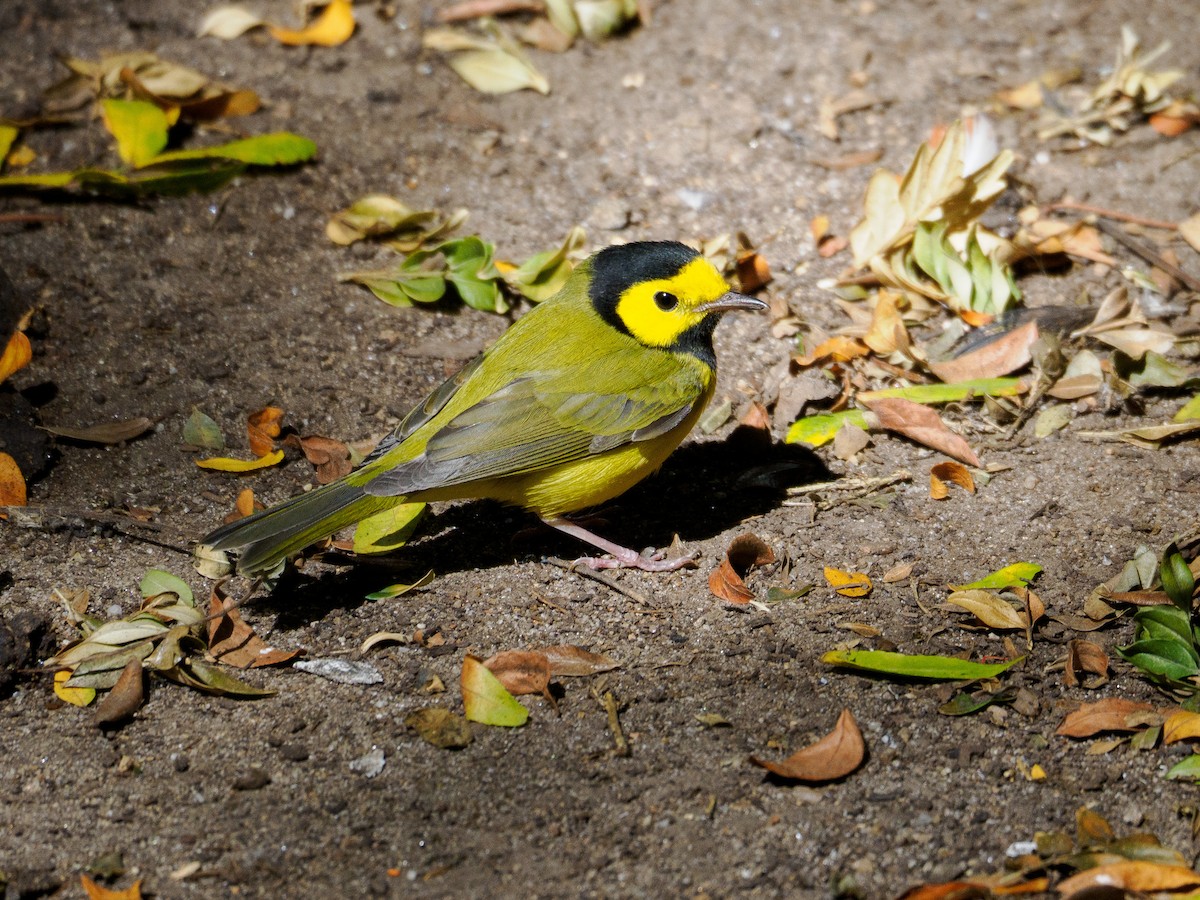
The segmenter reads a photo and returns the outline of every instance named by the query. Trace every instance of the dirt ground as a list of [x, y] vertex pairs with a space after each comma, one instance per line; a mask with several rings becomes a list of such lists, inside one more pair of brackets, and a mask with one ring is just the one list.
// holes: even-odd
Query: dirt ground
[[[914, 652], [1003, 656], [1002, 639], [939, 609], [946, 587], [1023, 559], [1045, 566], [1038, 587], [1049, 608], [1072, 612], [1143, 543], [1157, 549], [1196, 520], [1200, 449], [1192, 441], [1156, 453], [1077, 437], [1143, 420], [1122, 411], [1087, 413], [1050, 438], [983, 454], [985, 463], [1010, 466], [976, 494], [930, 501], [925, 478], [935, 454], [884, 436], [853, 462], [721, 431], [692, 440], [654, 477], [606, 509], [606, 534], [637, 546], [666, 546], [677, 532], [700, 566], [668, 575], [615, 574], [644, 604], [541, 560], [579, 551], [523, 513], [481, 503], [444, 508], [393, 567], [313, 565], [246, 609], [246, 618], [276, 646], [349, 659], [373, 632], [441, 632], [444, 646], [393, 645], [366, 654], [384, 678], [373, 686], [338, 685], [287, 667], [248, 674], [276, 697], [239, 703], [155, 681], [147, 703], [126, 727], [102, 733], [87, 712], [55, 701], [46, 676], [22, 678], [0, 701], [0, 862], [10, 897], [81, 896], [77, 873], [113, 851], [156, 897], [561, 896], [896, 896], [912, 884], [999, 869], [1008, 846], [1054, 828], [1073, 831], [1077, 807], [1088, 804], [1123, 832], [1150, 831], [1191, 859], [1193, 787], [1162, 779], [1186, 747], [1095, 754], [1054, 733], [1066, 710], [1102, 696], [1158, 698], [1124, 663], [1101, 691], [1066, 688], [1052, 666], [1074, 633], [1050, 623], [1010, 682], [1037, 697], [1033, 708], [953, 718], [936, 714], [945, 690], [839, 673], [819, 661], [861, 622], [883, 634], [862, 644]], [[881, 164], [902, 172], [929, 129], [1052, 67], [1109, 65], [1128, 4], [1112, 1], [917, 3], [662, 0], [651, 24], [619, 40], [537, 58], [554, 91], [492, 98], [473, 92], [419, 42], [436, 4], [399, 0], [391, 19], [360, 3], [358, 33], [341, 48], [301, 50], [262, 41], [195, 39], [200, 6], [180, 0], [10, 0], [0, 6], [0, 113], [27, 107], [62, 74], [55, 57], [144, 48], [260, 92], [270, 105], [245, 124], [254, 133], [288, 129], [318, 142], [320, 161], [292, 172], [245, 178], [219, 193], [125, 204], [0, 198], [0, 211], [57, 212], [61, 223], [0, 225], [0, 261], [21, 293], [44, 308], [32, 331], [35, 361], [12, 380], [45, 424], [75, 427], [145, 415], [161, 422], [150, 436], [110, 449], [59, 441], [29, 500], [63, 515], [51, 528], [0, 527], [0, 616], [28, 610], [51, 619], [56, 642], [72, 634], [52, 591], [88, 588], [94, 613], [135, 609], [142, 573], [164, 567], [208, 593], [185, 554], [138, 538], [148, 531], [86, 519], [82, 512], [154, 507], [157, 541], [182, 548], [221, 521], [242, 486], [272, 502], [294, 494], [313, 477], [304, 460], [244, 478], [200, 471], [180, 435], [193, 406], [216, 418], [237, 446], [247, 412], [274, 403], [299, 431], [355, 440], [378, 437], [431, 387], [504, 329], [505, 318], [466, 310], [394, 310], [334, 274], [384, 261], [382, 249], [333, 247], [322, 232], [328, 215], [368, 191], [394, 194], [416, 206], [471, 209], [468, 227], [520, 260], [583, 223], [592, 249], [616, 240], [698, 238], [741, 229], [759, 243], [777, 277], [766, 293], [784, 297], [805, 320], [831, 327], [846, 321], [818, 282], [847, 263], [816, 256], [807, 223], [822, 212], [843, 235], [857, 220], [870, 166], [830, 171], [819, 160], [881, 147]], [[1026, 117], [1001, 117], [997, 127], [1028, 195], [1044, 202], [1064, 197], [1177, 221], [1196, 211], [1197, 131], [1168, 142], [1142, 126], [1107, 148], [1047, 153]], [[537, 697], [523, 729], [474, 728], [475, 742], [458, 753], [432, 748], [403, 724], [406, 713], [438, 702], [456, 708], [463, 655], [562, 643], [608, 652], [624, 665], [601, 679], [563, 679], [556, 712]], [[813, 789], [767, 779], [746, 757], [779, 758], [824, 734], [847, 706], [862, 726], [870, 757], [849, 779]], [[789, 561], [750, 582], [757, 591], [817, 583], [808, 595], [760, 611], [734, 612], [709, 595], [707, 578], [735, 534], [756, 532]], [[719, 329], [720, 399], [742, 413], [794, 346], [745, 315]], [[787, 463], [788, 484], [909, 470], [915, 478], [871, 502], [842, 504], [816, 515], [738, 477], [769, 462]], [[1177, 0], [1146, 0], [1133, 22], [1146, 45], [1177, 38], [1168, 60], [1200, 88], [1194, 8]], [[1031, 305], [1096, 303], [1121, 277], [1079, 265], [1068, 272], [1021, 279]], [[843, 117], [840, 146], [816, 131], [820, 101], [846, 94], [857, 71], [885, 102]], [[42, 134], [35, 146], [55, 168], [99, 159], [105, 147], [67, 131]], [[877, 583], [868, 599], [848, 600], [823, 587], [822, 566], [868, 572]], [[590, 691], [598, 683], [619, 698], [632, 753], [616, 757], [606, 715]], [[394, 600], [364, 601], [364, 593], [435, 569], [431, 587]], [[1169, 419], [1179, 401], [1150, 396], [1143, 419]], [[372, 778], [350, 766], [377, 747], [386, 765]], [[881, 574], [911, 562], [917, 581], [884, 585]], [[1092, 636], [1109, 648], [1132, 639], [1128, 624]], [[255, 9], [288, 20], [291, 4], [262, 2]], [[432, 674], [450, 686], [440, 697], [421, 693]], [[707, 727], [696, 716], [716, 713], [731, 726]], [[1048, 774], [1040, 783], [1021, 774], [1036, 763]]]

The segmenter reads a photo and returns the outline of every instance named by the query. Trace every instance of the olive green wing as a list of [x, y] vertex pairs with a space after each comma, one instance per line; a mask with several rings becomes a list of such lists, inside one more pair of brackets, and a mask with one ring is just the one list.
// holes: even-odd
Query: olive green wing
[[711, 372], [701, 361], [664, 355], [649, 365], [646, 359], [635, 360], [635, 367], [605, 367], [601, 383], [589, 390], [563, 389], [563, 385], [587, 384], [588, 376], [577, 369], [545, 372], [518, 378], [462, 411], [429, 438], [421, 455], [384, 471], [364, 484], [366, 492], [376, 496], [394, 496], [538, 470], [576, 461], [632, 443], [660, 437], [683, 422], [706, 397]]

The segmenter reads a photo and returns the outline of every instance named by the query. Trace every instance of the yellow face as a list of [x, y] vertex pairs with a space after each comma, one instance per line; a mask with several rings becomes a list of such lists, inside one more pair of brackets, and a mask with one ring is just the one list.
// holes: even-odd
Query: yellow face
[[683, 334], [714, 313], [700, 308], [719, 299], [731, 289], [718, 271], [707, 259], [697, 256], [672, 277], [638, 282], [625, 289], [616, 303], [616, 313], [631, 335], [646, 346], [665, 348], [675, 345]]

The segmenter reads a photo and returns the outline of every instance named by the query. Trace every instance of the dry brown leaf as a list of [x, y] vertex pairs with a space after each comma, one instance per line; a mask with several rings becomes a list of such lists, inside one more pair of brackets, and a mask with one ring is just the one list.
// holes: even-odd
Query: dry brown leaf
[[601, 673], [618, 668], [620, 664], [607, 655], [594, 653], [574, 645], [557, 645], [543, 648], [539, 651], [547, 657], [551, 677], [582, 677]]
[[[1068, 644], [1068, 653], [1066, 666], [1064, 670], [1064, 680], [1067, 686], [1072, 687], [1083, 686], [1091, 690], [1108, 682], [1109, 659], [1103, 648], [1092, 642], [1081, 639], [1072, 639]], [[1084, 673], [1089, 673], [1098, 677], [1085, 682], [1079, 676]]]
[[881, 580], [885, 583], [896, 583], [907, 579], [912, 573], [916, 563], [911, 562], [895, 565], [883, 575]]
[[1031, 350], [1038, 337], [1037, 322], [1031, 321], [1006, 333], [1006, 334], [952, 360], [929, 363], [930, 370], [943, 382], [949, 383], [1005, 376], [1028, 365], [1032, 358]]
[[1161, 722], [1161, 715], [1155, 714], [1155, 709], [1151, 704], [1120, 698], [1108, 698], [1094, 703], [1085, 704], [1065, 717], [1055, 733], [1061, 736], [1080, 738], [1088, 737], [1106, 731], [1130, 732], [1139, 730], [1148, 722], [1158, 718]]
[[750, 757], [751, 762], [782, 778], [808, 782], [823, 782], [837, 780], [850, 774], [861, 765], [865, 756], [865, 746], [861, 732], [849, 709], [844, 709], [831, 732], [817, 742], [796, 752], [782, 762], [772, 762]]
[[[308, 461], [316, 467], [316, 478], [319, 484], [327, 484], [340, 478], [352, 471], [353, 465], [349, 446], [343, 442], [331, 438], [315, 436], [295, 438], [295, 444], [299, 446]], [[291, 435], [284, 443], [292, 443]]]
[[970, 493], [975, 493], [975, 483], [973, 477], [968, 469], [960, 463], [949, 461], [945, 461], [932, 466], [930, 472], [930, 495], [932, 499], [939, 500], [946, 499], [950, 493], [947, 482], [956, 484]]
[[0, 451], [0, 506], [25, 506], [27, 502], [27, 493], [25, 481], [18, 465], [14, 459], [6, 453]]
[[744, 292], [752, 292], [768, 284], [773, 279], [766, 258], [754, 250], [743, 250], [737, 254], [735, 266], [739, 289]]
[[1094, 890], [1100, 895], [1109, 896], [1113, 890], [1138, 892], [1171, 891], [1200, 886], [1200, 875], [1186, 867], [1160, 864], [1142, 861], [1122, 861], [1096, 866], [1077, 873], [1058, 883], [1057, 890], [1066, 898], [1081, 896], [1083, 892]]
[[769, 432], [771, 428], [771, 417], [762, 403], [755, 401], [748, 408], [739, 421], [739, 425], [749, 428]]
[[1000, 91], [995, 94], [995, 99], [1013, 109], [1022, 110], [1030, 110], [1039, 108], [1042, 104], [1044, 99], [1042, 87], [1040, 80], [1035, 79], [1017, 87]]
[[96, 708], [94, 723], [98, 726], [109, 726], [118, 724], [130, 718], [144, 703], [144, 688], [143, 667], [141, 659], [135, 657], [126, 664], [117, 681]]
[[870, 352], [866, 345], [856, 339], [838, 335], [822, 342], [809, 353], [793, 357], [798, 366], [805, 367], [811, 365], [815, 362], [829, 358], [836, 362], [846, 362], [866, 355]]
[[87, 443], [106, 445], [115, 445], [139, 437], [154, 427], [154, 420], [144, 417], [139, 417], [129, 420], [105, 423], [83, 428], [71, 428], [44, 426], [43, 430], [60, 437]]
[[464, 717], [454, 714], [450, 710], [438, 707], [415, 710], [404, 718], [405, 725], [417, 731], [421, 738], [436, 747], [444, 749], [458, 749], [466, 746], [473, 740], [469, 724]]
[[897, 900], [990, 900], [994, 895], [986, 885], [972, 882], [956, 881], [943, 883], [919, 885], [910, 889], [900, 896]]
[[883, 398], [873, 400], [865, 404], [874, 416], [878, 427], [897, 433], [977, 468], [981, 467], [980, 460], [964, 439], [948, 429], [935, 410], [914, 402], [898, 398]]
[[832, 446], [832, 452], [837, 459], [847, 461], [851, 459], [858, 453], [867, 447], [870, 442], [870, 435], [864, 430], [848, 422], [842, 425], [835, 435]]
[[283, 410], [276, 407], [266, 407], [248, 416], [247, 428], [251, 452], [257, 457], [265, 457], [275, 449], [275, 440], [281, 432], [281, 422], [283, 415]]
[[907, 350], [911, 344], [899, 307], [901, 294], [888, 290], [880, 290], [877, 294], [869, 329], [861, 339], [871, 350], [882, 356], [887, 356], [894, 352]]
[[774, 562], [776, 557], [772, 549], [761, 539], [752, 534], [744, 534], [735, 538], [731, 543], [723, 560], [718, 568], [711, 573], [709, 580], [709, 589], [717, 597], [730, 603], [740, 605], [748, 603], [754, 599], [754, 594], [745, 585], [743, 578], [753, 567], [768, 565]]
[[1115, 840], [1115, 833], [1109, 821], [1094, 810], [1081, 805], [1076, 811], [1076, 840], [1080, 847], [1104, 846]]
[[208, 653], [219, 663], [240, 668], [262, 667], [287, 662], [299, 655], [299, 650], [288, 651], [275, 649], [268, 646], [241, 617], [237, 609], [223, 594], [219, 587], [214, 587], [210, 599], [208, 628]]
[[548, 657], [543, 652], [510, 650], [498, 653], [485, 660], [483, 665], [492, 672], [508, 692], [514, 695], [531, 694], [540, 694], [553, 704], [554, 700], [549, 691], [550, 670]]
[[1200, 713], [1181, 709], [1171, 714], [1163, 724], [1163, 744], [1170, 744], [1185, 740], [1200, 738]]

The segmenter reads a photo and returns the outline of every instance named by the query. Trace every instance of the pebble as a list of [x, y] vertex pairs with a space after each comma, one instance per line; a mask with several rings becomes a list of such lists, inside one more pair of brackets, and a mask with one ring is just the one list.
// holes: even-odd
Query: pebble
[[382, 772], [386, 763], [385, 751], [378, 747], [374, 747], [367, 753], [347, 764], [351, 771], [369, 778], [374, 778]]
[[249, 791], [258, 790], [270, 784], [271, 780], [269, 775], [263, 770], [256, 767], [252, 767], [235, 779], [232, 785], [233, 789], [237, 791]]

